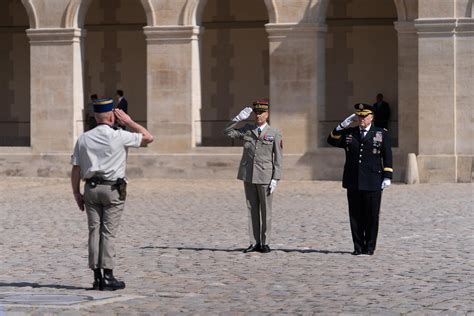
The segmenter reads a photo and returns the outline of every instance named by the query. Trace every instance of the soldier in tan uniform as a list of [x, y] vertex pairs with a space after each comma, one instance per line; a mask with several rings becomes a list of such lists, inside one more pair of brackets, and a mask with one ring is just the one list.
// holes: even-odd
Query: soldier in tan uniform
[[[269, 246], [271, 227], [272, 201], [273, 193], [281, 177], [282, 169], [282, 136], [280, 132], [272, 127], [267, 123], [268, 117], [269, 105], [269, 101], [258, 101], [253, 103], [253, 108], [248, 107], [242, 110], [226, 127], [224, 133], [231, 138], [237, 138], [244, 141], [244, 148], [237, 178], [244, 181], [244, 186], [247, 206], [249, 213], [249, 224], [250, 246], [243, 252], [259, 252], [266, 253], [271, 251]], [[255, 115], [255, 124], [247, 124], [241, 128], [235, 128], [238, 123], [249, 118], [253, 111]]]
[[[81, 211], [86, 210], [89, 230], [89, 266], [94, 272], [93, 289], [106, 290], [115, 290], [125, 288], [125, 283], [116, 279], [113, 274], [115, 251], [114, 243], [124, 208], [126, 193], [126, 181], [125, 176], [127, 152], [129, 147], [139, 147], [153, 142], [153, 136], [143, 127], [132, 120], [126, 113], [119, 109], [113, 110], [113, 99], [100, 99], [95, 101], [94, 106], [95, 118], [98, 124], [95, 128], [81, 135], [77, 140], [71, 160], [72, 167], [71, 176], [71, 181], [74, 197], [78, 206]], [[120, 124], [127, 127], [129, 131], [112, 129], [116, 121]], [[80, 179], [85, 181], [84, 194], [80, 193]]]

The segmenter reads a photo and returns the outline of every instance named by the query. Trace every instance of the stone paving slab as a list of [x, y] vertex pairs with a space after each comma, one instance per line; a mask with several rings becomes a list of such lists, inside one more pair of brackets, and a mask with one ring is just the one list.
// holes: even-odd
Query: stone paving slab
[[[0, 315], [74, 315], [103, 314], [108, 315], [243, 314], [309, 314], [456, 315], [474, 314], [474, 223], [473, 208], [474, 185], [468, 184], [394, 185], [384, 192], [378, 246], [374, 256], [356, 257], [349, 255], [352, 250], [345, 192], [339, 182], [281, 181], [274, 198], [272, 252], [268, 254], [244, 254], [240, 251], [248, 246], [247, 219], [242, 182], [238, 181], [132, 180], [117, 244], [117, 275], [128, 283], [125, 290], [105, 294], [128, 299], [97, 305], [82, 303], [69, 306], [14, 306], [0, 303]], [[1, 178], [0, 183], [0, 295], [7, 293], [23, 293], [53, 295], [99, 295], [104, 293], [91, 291], [91, 271], [87, 269], [87, 227], [85, 214], [76, 209], [68, 179]]]

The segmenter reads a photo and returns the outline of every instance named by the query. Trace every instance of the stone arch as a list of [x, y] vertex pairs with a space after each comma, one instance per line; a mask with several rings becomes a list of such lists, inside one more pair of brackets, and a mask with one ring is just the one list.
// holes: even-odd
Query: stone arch
[[[139, 124], [145, 124], [147, 112], [146, 87], [147, 64], [146, 39], [143, 33], [143, 28], [150, 22], [147, 18], [147, 10], [144, 10], [143, 4], [149, 1], [111, 0], [87, 0], [82, 7], [81, 3], [74, 10], [76, 16], [84, 16], [77, 20], [77, 24], [86, 31], [87, 36], [82, 40], [83, 50], [83, 67], [84, 99], [87, 103], [88, 110], [90, 111], [90, 96], [96, 94], [100, 97], [115, 97], [115, 102], [118, 103], [117, 90], [122, 90], [126, 99], [129, 103], [128, 112]], [[92, 124], [85, 124], [85, 128], [90, 128]], [[73, 0], [77, 3], [81, 1]]]
[[32, 0], [22, 0], [22, 2], [25, 8], [29, 19], [29, 24], [31, 29], [32, 28], [33, 29], [38, 27], [38, 20], [36, 10], [31, 1]]
[[[208, 0], [188, 0], [185, 6], [183, 13], [183, 25], [198, 25], [201, 23], [201, 19], [204, 8]], [[264, 0], [269, 18], [269, 23], [278, 23], [278, 12], [274, 0]]]
[[[384, 94], [386, 101], [390, 104], [391, 114], [388, 128], [392, 133], [394, 147], [398, 147], [399, 78], [398, 71], [399, 60], [398, 53], [398, 37], [393, 23], [399, 20], [406, 20], [409, 15], [405, 0], [388, 0], [377, 2], [378, 0], [367, 1], [364, 5], [355, 7], [354, 3], [358, 0], [331, 2], [332, 6], [327, 6], [325, 20], [328, 25], [324, 55], [325, 83], [324, 102], [319, 112], [319, 137], [318, 142], [320, 146], [327, 146], [325, 139], [340, 118], [352, 111], [352, 104], [363, 101], [369, 103], [375, 102], [375, 96], [379, 93]], [[379, 75], [365, 76], [364, 72], [375, 74], [385, 73], [382, 80], [378, 80]], [[381, 46], [375, 50], [370, 47], [376, 43]]]
[[31, 73], [30, 67], [31, 61], [31, 56], [29, 40], [26, 33], [26, 30], [33, 27], [31, 23], [36, 27], [36, 17], [34, 9], [31, 3], [25, 1], [21, 2], [16, 0], [7, 0], [0, 3], [0, 16], [2, 23], [0, 37], [0, 70], [0, 95], [2, 95], [2, 114], [0, 120], [0, 147], [27, 147], [31, 145]]
[[[87, 12], [92, 0], [71, 0], [68, 5], [63, 18], [63, 27], [68, 28], [83, 28]], [[148, 27], [155, 25], [155, 16], [153, 11], [153, 7], [150, 0], [139, 0], [145, 12]]]
[[199, 54], [202, 105], [199, 110], [199, 120], [195, 120], [195, 130], [200, 137], [196, 137], [196, 146], [237, 146], [242, 144], [238, 141], [233, 141], [223, 135], [222, 131], [229, 116], [241, 110], [242, 104], [249, 104], [254, 100], [269, 97], [269, 45], [268, 34], [265, 27], [269, 20], [268, 10], [264, 0], [237, 0], [231, 1], [209, 0], [198, 5], [196, 13], [202, 13], [202, 17], [196, 16], [198, 25], [206, 29], [200, 39], [200, 50]]
[[418, 16], [417, 9], [418, 11], [418, 1], [416, 0], [394, 0], [395, 5], [397, 10], [398, 20], [399, 21], [410, 21], [416, 19]]

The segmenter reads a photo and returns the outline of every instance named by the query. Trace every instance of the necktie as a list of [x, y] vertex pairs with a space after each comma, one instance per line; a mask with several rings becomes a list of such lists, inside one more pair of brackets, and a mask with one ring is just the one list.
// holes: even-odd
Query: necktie
[[360, 130], [361, 134], [361, 138], [364, 138], [366, 134], [367, 130], [363, 129]]
[[261, 130], [259, 127], [258, 129], [258, 136], [259, 138], [261, 134]]

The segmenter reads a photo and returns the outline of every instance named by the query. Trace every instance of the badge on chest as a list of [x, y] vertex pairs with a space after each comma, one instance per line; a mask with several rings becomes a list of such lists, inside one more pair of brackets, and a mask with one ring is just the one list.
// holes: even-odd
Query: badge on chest
[[275, 138], [273, 135], [266, 135], [268, 134], [264, 135], [263, 139], [264, 141], [273, 142]]

